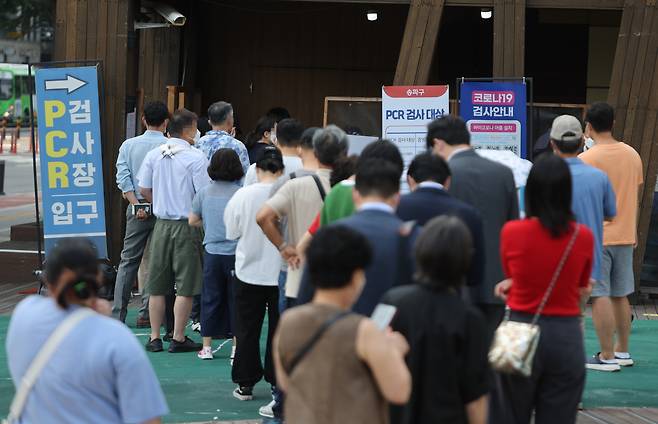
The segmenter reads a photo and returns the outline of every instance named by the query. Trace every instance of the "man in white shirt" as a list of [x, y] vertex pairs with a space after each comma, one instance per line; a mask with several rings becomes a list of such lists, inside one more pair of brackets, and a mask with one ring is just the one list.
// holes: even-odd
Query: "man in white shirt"
[[169, 347], [169, 353], [199, 351], [202, 346], [185, 336], [185, 329], [192, 306], [193, 296], [200, 294], [202, 277], [201, 254], [201, 233], [198, 228], [189, 226], [187, 222], [195, 194], [211, 181], [207, 171], [208, 161], [202, 152], [192, 147], [197, 128], [197, 115], [185, 109], [173, 113], [169, 128], [170, 139], [167, 143], [148, 153], [139, 172], [138, 177], [141, 194], [153, 205], [153, 213], [157, 219], [150, 241], [153, 254], [149, 265], [149, 276], [145, 289], [150, 295], [149, 309], [151, 326], [151, 336], [146, 346], [147, 351], [157, 352], [163, 350], [160, 330], [165, 310], [165, 296], [173, 291], [173, 283], [176, 282], [177, 293], [174, 309], [174, 332]]
[[[303, 164], [299, 152], [300, 140], [304, 129], [300, 122], [294, 119], [289, 118], [283, 120], [278, 123], [276, 133], [277, 133], [276, 144], [280, 149], [282, 154], [284, 166], [284, 177], [302, 168]], [[244, 180], [244, 185], [250, 185], [258, 182], [256, 170], [256, 163], [250, 165]]]
[[[224, 214], [227, 239], [237, 239], [235, 271], [236, 279], [234, 288], [236, 312], [235, 336], [238, 342], [232, 372], [232, 379], [238, 386], [232, 394], [238, 399], [244, 401], [253, 399], [253, 386], [264, 376], [266, 381], [270, 383], [274, 392], [276, 384], [271, 353], [271, 342], [279, 319], [278, 304], [278, 278], [280, 266], [280, 258], [278, 250], [268, 240], [256, 223], [256, 215], [261, 207], [268, 199], [272, 184], [280, 177], [284, 167], [281, 153], [276, 147], [267, 146], [256, 163], [259, 182], [242, 188], [236, 192], [227, 205]], [[266, 308], [268, 315], [268, 334], [264, 368], [261, 362], [260, 347], [260, 335]]]

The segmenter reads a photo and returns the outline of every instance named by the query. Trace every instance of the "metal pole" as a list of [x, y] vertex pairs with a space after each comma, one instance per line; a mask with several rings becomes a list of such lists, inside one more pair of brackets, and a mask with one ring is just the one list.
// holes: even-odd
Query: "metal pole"
[[4, 190], [4, 186], [5, 168], [5, 162], [4, 160], [0, 160], [0, 195], [5, 195]]
[[[36, 147], [34, 111], [33, 98], [35, 91], [34, 82], [32, 78], [32, 74], [31, 70], [32, 66], [28, 61], [28, 80], [30, 96], [29, 95], [30, 117], [30, 124], [32, 148], [33, 170], [34, 193], [35, 199], [35, 207], [37, 231], [38, 263], [38, 269], [42, 270], [43, 264], [42, 241], [41, 243], [42, 233], [40, 218], [40, 214], [38, 192], [38, 183], [36, 159]], [[41, 289], [41, 282], [40, 284], [39, 292]]]

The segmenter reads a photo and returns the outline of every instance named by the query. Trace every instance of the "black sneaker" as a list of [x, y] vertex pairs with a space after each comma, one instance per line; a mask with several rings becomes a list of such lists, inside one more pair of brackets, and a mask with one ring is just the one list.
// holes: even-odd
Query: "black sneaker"
[[247, 386], [238, 386], [233, 392], [233, 396], [237, 399], [243, 401], [249, 401], [253, 399], [253, 387]]
[[149, 341], [145, 346], [147, 351], [152, 352], [159, 352], [163, 351], [163, 344], [161, 338], [157, 338], [152, 340], [150, 338]]
[[186, 336], [184, 342], [179, 342], [172, 338], [169, 347], [168, 351], [171, 353], [192, 352], [196, 352], [200, 350], [204, 346], [200, 343], [193, 342], [193, 340]]
[[167, 342], [171, 342], [171, 341], [173, 338], [173, 333], [171, 332], [167, 332], [163, 338], [164, 341]]

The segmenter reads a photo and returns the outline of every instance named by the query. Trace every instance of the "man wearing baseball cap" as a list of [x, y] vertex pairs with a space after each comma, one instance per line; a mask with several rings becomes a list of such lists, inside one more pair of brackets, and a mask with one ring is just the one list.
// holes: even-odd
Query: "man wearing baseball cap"
[[593, 289], [592, 296], [593, 300], [594, 322], [601, 346], [601, 352], [588, 360], [588, 368], [596, 369], [604, 371], [617, 371], [621, 368], [614, 356], [614, 347], [611, 338], [604, 335], [614, 330], [615, 323], [612, 308], [606, 308], [610, 303], [610, 284], [603, 280], [601, 270], [601, 263], [603, 251], [603, 222], [611, 220], [616, 214], [616, 198], [611, 184], [606, 174], [602, 171], [584, 163], [578, 156], [582, 149], [584, 141], [582, 126], [578, 119], [570, 115], [562, 115], [554, 119], [550, 133], [551, 146], [555, 154], [563, 158], [568, 164], [572, 177], [572, 210], [578, 222], [589, 227], [595, 237], [594, 250], [594, 260], [591, 277]]

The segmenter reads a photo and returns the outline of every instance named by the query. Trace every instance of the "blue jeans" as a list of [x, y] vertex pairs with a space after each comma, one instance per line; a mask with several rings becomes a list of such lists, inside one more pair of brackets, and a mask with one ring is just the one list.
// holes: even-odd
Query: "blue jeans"
[[287, 309], [287, 305], [285, 291], [286, 293], [286, 287], [287, 271], [281, 271], [278, 278], [279, 296], [279, 303], [278, 301], [279, 313], [281, 314]]
[[[287, 299], [285, 295], [286, 287], [287, 271], [280, 271], [278, 282], [279, 290], [279, 313], [282, 314], [287, 309], [288, 305]], [[274, 388], [272, 393], [275, 404], [273, 408], [275, 419], [283, 419], [283, 409], [284, 395], [278, 388]], [[274, 423], [278, 421], [270, 421]]]
[[201, 297], [201, 312], [200, 316], [202, 337], [232, 338], [234, 334], [235, 312], [234, 301], [234, 286], [235, 282], [234, 275], [235, 255], [217, 255], [204, 252], [203, 283]]

